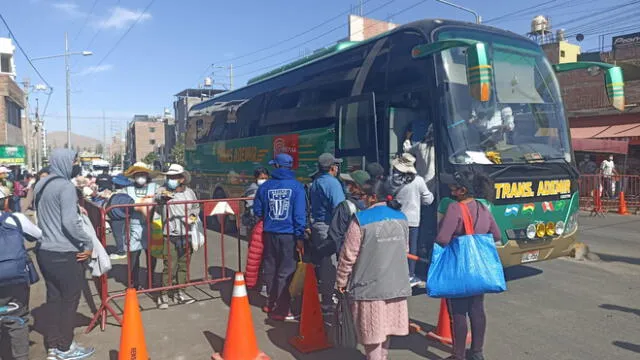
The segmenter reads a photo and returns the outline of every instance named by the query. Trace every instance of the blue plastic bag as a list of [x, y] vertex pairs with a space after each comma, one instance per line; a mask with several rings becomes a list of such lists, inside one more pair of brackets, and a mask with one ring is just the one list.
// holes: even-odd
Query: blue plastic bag
[[492, 234], [473, 234], [473, 227], [467, 206], [461, 203], [463, 216], [468, 218], [464, 219], [466, 235], [460, 236], [454, 239], [445, 247], [435, 244], [427, 279], [427, 295], [435, 298], [454, 298], [467, 297], [487, 293], [498, 293], [506, 290], [506, 283], [503, 268], [497, 252]]

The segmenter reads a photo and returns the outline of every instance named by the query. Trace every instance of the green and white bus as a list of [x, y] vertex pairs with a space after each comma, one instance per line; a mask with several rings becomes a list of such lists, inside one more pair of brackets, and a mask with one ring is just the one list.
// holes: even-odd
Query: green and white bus
[[604, 75], [607, 92], [614, 107], [624, 109], [622, 72], [619, 68], [604, 63], [577, 63], [550, 65], [539, 45], [520, 35], [488, 26], [448, 20], [423, 20], [404, 25], [367, 41], [341, 43], [249, 81], [245, 87], [222, 94], [190, 108], [186, 136], [186, 166], [193, 174], [193, 185], [200, 198], [238, 197], [251, 181], [254, 167], [263, 166], [277, 153], [284, 152], [293, 156], [298, 177], [305, 183], [316, 168], [316, 158], [325, 151], [346, 159], [344, 172], [364, 168], [368, 162], [379, 162], [388, 170], [392, 158], [401, 152], [407, 130], [411, 129], [415, 140], [420, 140], [430, 123], [435, 133], [436, 180], [432, 190], [438, 202], [448, 195], [448, 189], [437, 182], [440, 174], [469, 169], [489, 174], [495, 182], [496, 199], [491, 208], [503, 233], [503, 243], [499, 250], [504, 266], [555, 258], [566, 254], [576, 238], [578, 210], [577, 174], [566, 115], [555, 72], [599, 67]]

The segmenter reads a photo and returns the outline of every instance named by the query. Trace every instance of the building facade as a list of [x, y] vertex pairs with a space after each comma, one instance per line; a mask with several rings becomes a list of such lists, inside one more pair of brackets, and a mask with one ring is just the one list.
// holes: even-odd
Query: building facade
[[138, 161], [143, 161], [150, 153], [155, 153], [158, 160], [161, 160], [162, 151], [165, 145], [165, 124], [162, 117], [151, 116], [147, 115], [135, 115], [133, 119], [129, 124], [126, 137], [126, 148], [125, 163], [132, 164]]
[[192, 88], [190, 89], [186, 89], [174, 95], [175, 96], [175, 100], [173, 104], [174, 108], [175, 131], [178, 136], [185, 133], [189, 109], [193, 106], [214, 96], [225, 91], [220, 89], [200, 88]]

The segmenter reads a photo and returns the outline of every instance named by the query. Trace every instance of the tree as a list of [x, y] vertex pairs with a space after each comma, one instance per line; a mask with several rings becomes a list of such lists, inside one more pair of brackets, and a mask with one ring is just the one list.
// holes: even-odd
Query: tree
[[152, 152], [148, 154], [141, 160], [147, 164], [154, 164], [159, 158], [158, 154], [154, 152]]
[[98, 154], [103, 154], [104, 150], [103, 144], [101, 143], [97, 143], [95, 147], [95, 153]]
[[175, 163], [180, 164], [184, 164], [185, 162], [185, 148], [184, 143], [177, 143], [173, 148], [171, 151], [170, 156], [172, 162]]

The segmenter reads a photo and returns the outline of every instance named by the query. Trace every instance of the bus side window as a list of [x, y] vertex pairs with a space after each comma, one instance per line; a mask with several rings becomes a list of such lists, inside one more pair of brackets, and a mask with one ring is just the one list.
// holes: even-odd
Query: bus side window
[[395, 92], [399, 90], [406, 90], [425, 87], [428, 86], [428, 71], [430, 66], [429, 58], [416, 60], [411, 57], [411, 51], [416, 45], [423, 44], [427, 42], [423, 35], [413, 31], [408, 31], [397, 33], [391, 36], [391, 45], [390, 56], [387, 79], [387, 86], [390, 91]]
[[368, 143], [372, 140], [373, 135], [371, 132], [372, 127], [370, 123], [372, 116], [370, 107], [371, 103], [368, 101], [354, 102], [343, 105], [340, 112], [339, 126], [338, 131], [339, 140], [338, 142], [340, 150], [352, 150], [366, 148]]

